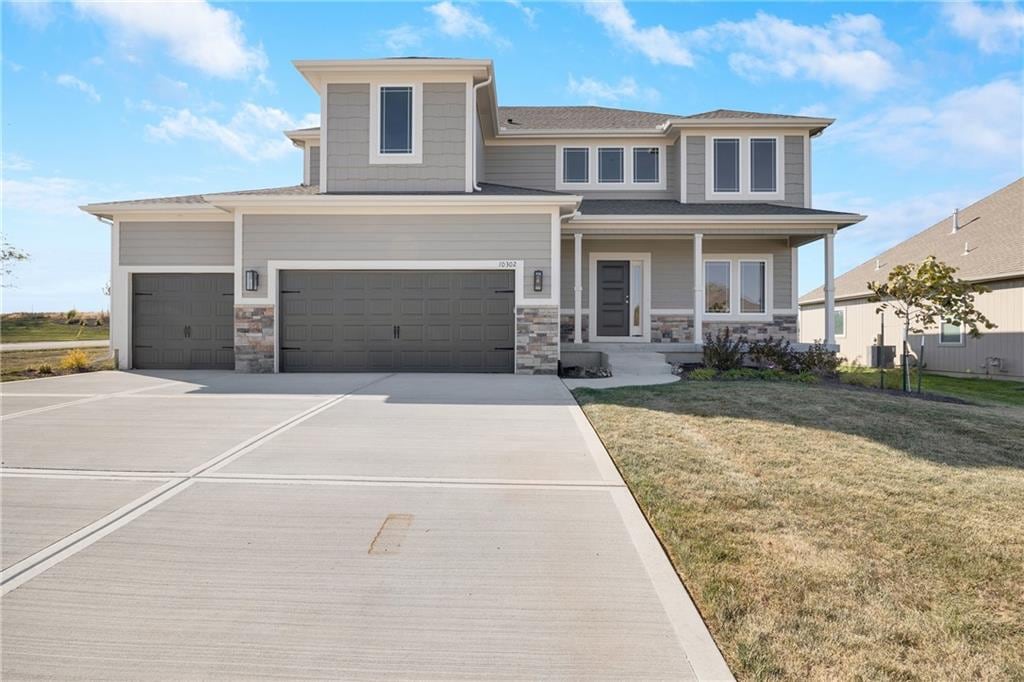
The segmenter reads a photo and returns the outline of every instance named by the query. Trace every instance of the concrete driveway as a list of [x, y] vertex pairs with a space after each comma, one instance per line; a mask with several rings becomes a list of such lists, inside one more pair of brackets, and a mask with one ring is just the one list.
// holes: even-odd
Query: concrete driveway
[[5, 384], [2, 390], [2, 674], [4, 679], [49, 678], [490, 678], [726, 679], [730, 674], [698, 614], [600, 442], [562, 383], [555, 378], [478, 375], [237, 375], [227, 372], [104, 372]]

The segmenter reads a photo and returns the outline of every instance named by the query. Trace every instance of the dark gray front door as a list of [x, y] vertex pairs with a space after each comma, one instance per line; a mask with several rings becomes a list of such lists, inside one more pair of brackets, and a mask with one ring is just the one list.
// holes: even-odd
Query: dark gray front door
[[602, 261], [598, 260], [597, 265], [597, 335], [604, 337], [628, 337], [630, 333], [629, 307], [630, 290], [629, 283], [630, 261]]
[[234, 296], [232, 275], [226, 273], [196, 274], [147, 273], [133, 275], [132, 366], [138, 369], [234, 369], [233, 329], [233, 306]]
[[436, 372], [512, 372], [514, 367], [514, 273], [510, 271], [282, 271], [280, 278], [280, 371], [413, 371]]

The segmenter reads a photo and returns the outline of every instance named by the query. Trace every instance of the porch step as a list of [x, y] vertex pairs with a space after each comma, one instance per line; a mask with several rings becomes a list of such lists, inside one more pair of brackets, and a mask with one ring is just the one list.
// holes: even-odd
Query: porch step
[[618, 377], [633, 376], [655, 377], [661, 375], [672, 376], [671, 366], [666, 361], [665, 356], [660, 353], [644, 352], [632, 352], [607, 350], [608, 365], [613, 375]]

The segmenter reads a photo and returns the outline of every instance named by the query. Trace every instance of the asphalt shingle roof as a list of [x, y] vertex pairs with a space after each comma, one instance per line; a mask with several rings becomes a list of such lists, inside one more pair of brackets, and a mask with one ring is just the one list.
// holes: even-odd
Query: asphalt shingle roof
[[[836, 298], [851, 298], [868, 296], [867, 283], [871, 281], [884, 281], [893, 267], [900, 264], [918, 263], [930, 255], [958, 269], [957, 276], [972, 280], [995, 279], [1024, 272], [1024, 177], [959, 211], [961, 229], [953, 233], [952, 215], [836, 278]], [[819, 287], [800, 298], [800, 304], [823, 300], [823, 289]]]
[[585, 199], [581, 202], [580, 213], [587, 215], [778, 215], [802, 215], [843, 216], [851, 214], [840, 212], [769, 203], [750, 202], [744, 203], [707, 202], [697, 203], [682, 203], [669, 199], [656, 200], [650, 199]]
[[805, 120], [809, 122], [817, 120], [811, 117], [721, 109], [690, 115], [678, 115], [594, 106], [499, 106], [498, 110], [499, 126], [504, 130], [526, 129], [531, 130], [548, 130], [655, 129], [670, 119], [694, 120], [735, 119], [762, 120], [783, 119], [793, 121]]

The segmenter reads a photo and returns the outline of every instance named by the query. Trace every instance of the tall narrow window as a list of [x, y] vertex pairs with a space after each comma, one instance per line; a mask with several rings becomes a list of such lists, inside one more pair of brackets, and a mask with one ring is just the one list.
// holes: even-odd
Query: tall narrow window
[[706, 261], [705, 266], [705, 313], [730, 313], [730, 299], [731, 263], [727, 261]]
[[739, 192], [740, 168], [740, 139], [728, 138], [730, 139], [715, 139], [713, 148], [714, 158], [714, 192]]
[[624, 151], [622, 147], [616, 148], [598, 148], [598, 181], [601, 183], [620, 183], [624, 182]]
[[380, 90], [380, 154], [413, 154], [413, 88], [409, 86], [382, 86]]
[[656, 147], [638, 147], [633, 149], [633, 179], [634, 183], [659, 183], [659, 149]]
[[841, 337], [845, 336], [845, 309], [834, 309], [834, 336]]
[[776, 140], [772, 138], [751, 138], [750, 146], [751, 161], [750, 165], [751, 175], [751, 192], [775, 192], [777, 188]]
[[740, 313], [766, 313], [766, 263], [762, 261], [740, 261]]
[[572, 148], [568, 147], [563, 148], [563, 183], [587, 183], [589, 180], [589, 149], [585, 147]]

